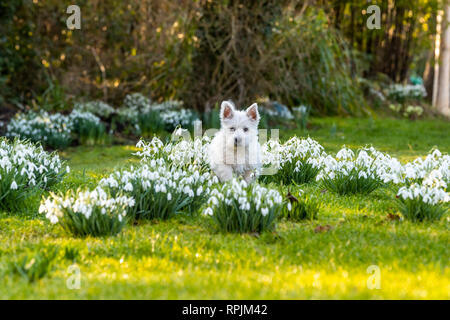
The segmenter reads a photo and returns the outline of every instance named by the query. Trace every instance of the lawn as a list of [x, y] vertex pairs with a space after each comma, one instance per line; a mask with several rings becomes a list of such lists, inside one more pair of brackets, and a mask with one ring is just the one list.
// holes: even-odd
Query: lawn
[[[27, 210], [20, 213], [0, 212], [0, 299], [309, 299], [450, 299], [449, 241], [450, 237], [448, 216], [437, 222], [416, 223], [391, 218], [397, 213], [393, 201], [395, 195], [391, 190], [380, 189], [367, 196], [339, 196], [323, 190], [313, 183], [300, 188], [321, 198], [321, 207], [318, 220], [297, 223], [286, 221], [278, 222], [275, 232], [265, 232], [261, 234], [226, 234], [217, 232], [209, 219], [203, 216], [194, 217], [180, 216], [167, 221], [142, 221], [135, 225], [128, 225], [118, 236], [101, 238], [77, 238], [66, 233], [57, 225], [52, 225], [36, 212], [41, 194], [27, 199]], [[425, 155], [436, 145], [444, 154], [450, 151], [450, 126], [448, 122], [436, 120], [414, 121], [387, 119], [358, 119], [323, 118], [312, 120], [310, 131], [280, 130], [282, 140], [294, 135], [312, 137], [320, 142], [327, 152], [336, 152], [343, 145], [354, 148], [371, 144], [378, 149], [406, 161]], [[71, 167], [70, 174], [55, 189], [64, 190], [81, 186], [92, 186], [102, 177], [120, 167], [136, 164], [139, 159], [131, 154], [137, 150], [133, 145], [115, 145], [103, 147], [74, 147], [59, 153]], [[24, 257], [37, 260], [53, 248], [57, 248], [56, 257], [43, 278], [32, 283], [15, 271]], [[380, 289], [368, 289], [367, 281], [373, 274], [367, 269], [376, 265], [379, 271]], [[67, 283], [76, 275], [70, 267], [75, 263], [79, 269], [80, 285], [78, 289], [70, 289]]]

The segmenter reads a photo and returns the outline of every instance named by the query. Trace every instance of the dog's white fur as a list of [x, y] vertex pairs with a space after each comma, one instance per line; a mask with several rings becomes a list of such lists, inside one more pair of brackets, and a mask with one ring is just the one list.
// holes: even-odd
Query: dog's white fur
[[261, 154], [260, 145], [258, 139], [258, 125], [260, 118], [257, 103], [253, 104], [244, 111], [237, 110], [232, 102], [228, 101], [223, 101], [221, 105], [220, 115], [221, 125], [220, 131], [216, 134], [211, 142], [209, 149], [209, 157], [211, 168], [222, 182], [233, 179], [233, 174], [243, 176], [247, 183], [251, 183], [259, 175], [261, 167]]

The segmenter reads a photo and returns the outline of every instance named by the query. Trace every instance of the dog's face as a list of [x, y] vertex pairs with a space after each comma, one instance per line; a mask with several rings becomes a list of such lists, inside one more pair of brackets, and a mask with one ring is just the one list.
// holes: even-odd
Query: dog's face
[[226, 139], [226, 143], [228, 147], [235, 147], [248, 146], [251, 142], [258, 134], [258, 125], [260, 118], [257, 103], [253, 104], [244, 111], [236, 110], [233, 104], [228, 101], [223, 101], [221, 105], [220, 117], [221, 121], [221, 130], [225, 131]]

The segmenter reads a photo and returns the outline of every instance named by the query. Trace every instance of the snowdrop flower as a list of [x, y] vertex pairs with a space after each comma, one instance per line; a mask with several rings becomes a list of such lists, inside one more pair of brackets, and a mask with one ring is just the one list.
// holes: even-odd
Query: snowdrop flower
[[213, 209], [211, 207], [207, 207], [204, 212], [204, 215], [207, 215], [212, 216], [213, 214]]
[[11, 184], [10, 188], [13, 190], [17, 190], [18, 187], [16, 181], [13, 181]]
[[129, 182], [127, 182], [124, 187], [124, 190], [127, 191], [133, 191], [133, 187], [131, 183]]
[[269, 213], [269, 208], [271, 208], [275, 205], [281, 205], [282, 201], [282, 198], [278, 190], [268, 189], [255, 183], [249, 185], [243, 180], [234, 179], [227, 183], [213, 188], [211, 192], [211, 196], [207, 202], [208, 206], [211, 210], [211, 212], [222, 203], [224, 203], [228, 206], [233, 206], [234, 202], [240, 210], [245, 211], [257, 210], [263, 217]]

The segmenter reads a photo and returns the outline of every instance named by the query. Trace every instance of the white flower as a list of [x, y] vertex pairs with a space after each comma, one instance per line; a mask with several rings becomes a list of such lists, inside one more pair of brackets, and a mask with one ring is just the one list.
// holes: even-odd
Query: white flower
[[16, 181], [13, 181], [11, 184], [10, 188], [13, 190], [17, 190], [18, 189], [18, 185], [17, 185]]
[[129, 192], [133, 191], [133, 185], [129, 182], [125, 184], [124, 189], [124, 190]]
[[211, 207], [209, 207], [204, 210], [204, 215], [208, 215], [211, 216], [213, 215], [213, 211]]

